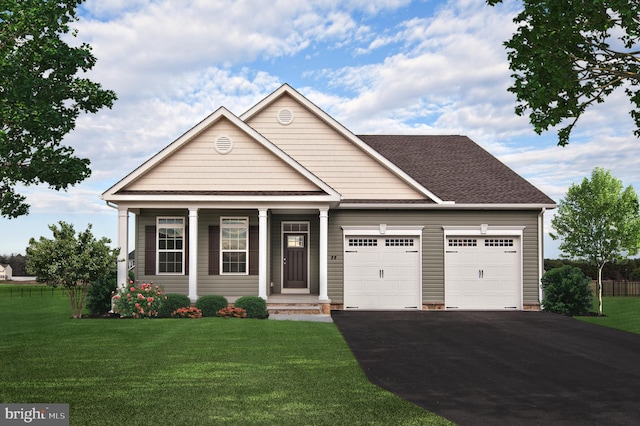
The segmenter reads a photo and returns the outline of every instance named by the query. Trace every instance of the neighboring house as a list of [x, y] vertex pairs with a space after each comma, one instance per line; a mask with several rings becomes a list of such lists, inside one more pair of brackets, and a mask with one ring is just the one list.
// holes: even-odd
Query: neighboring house
[[12, 267], [8, 264], [0, 264], [0, 281], [8, 281], [12, 280]]
[[126, 270], [130, 271], [134, 269], [135, 267], [135, 250], [132, 251], [128, 253], [128, 269]]
[[[357, 136], [289, 86], [284, 85], [239, 117], [221, 107], [106, 191], [101, 198], [117, 209], [120, 251], [127, 254], [128, 212], [135, 213], [136, 279], [163, 285], [166, 293], [185, 293], [193, 300], [204, 294], [222, 294], [231, 300], [241, 295], [257, 295], [269, 301], [292, 299], [320, 301], [324, 309], [418, 310], [423, 309], [539, 309], [539, 281], [543, 268], [543, 214], [556, 203], [465, 136]], [[127, 263], [121, 262], [118, 278], [120, 284], [125, 282]]]

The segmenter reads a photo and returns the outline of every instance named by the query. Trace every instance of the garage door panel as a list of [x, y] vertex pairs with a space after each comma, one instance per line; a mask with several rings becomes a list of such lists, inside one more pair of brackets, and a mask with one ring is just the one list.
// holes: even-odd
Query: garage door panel
[[491, 237], [457, 237], [449, 239], [445, 242], [447, 246], [445, 252], [445, 304], [448, 309], [474, 309], [483, 310], [506, 309], [520, 309], [522, 284], [520, 271], [521, 257], [519, 248], [521, 239], [512, 237], [503, 237], [499, 238]]
[[[420, 256], [418, 244], [419, 239], [415, 237], [403, 237], [399, 238], [377, 237], [355, 239], [347, 237], [345, 241], [345, 261], [344, 304], [346, 309], [392, 310], [411, 309], [416, 309], [421, 305], [420, 282]], [[352, 247], [355, 243], [364, 245], [360, 247]]]

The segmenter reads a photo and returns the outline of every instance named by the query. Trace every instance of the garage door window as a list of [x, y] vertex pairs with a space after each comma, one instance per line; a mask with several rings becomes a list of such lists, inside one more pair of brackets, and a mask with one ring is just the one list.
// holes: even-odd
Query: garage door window
[[514, 240], [512, 239], [485, 239], [484, 243], [485, 247], [513, 247], [514, 245]]
[[374, 247], [378, 245], [378, 243], [377, 239], [373, 238], [374, 239], [362, 238], [350, 238], [348, 241], [348, 245], [351, 247], [363, 247], [367, 246], [370, 247]]
[[476, 247], [477, 245], [477, 239], [468, 239], [454, 238], [448, 240], [448, 246], [451, 247]]
[[385, 242], [385, 246], [389, 247], [408, 246], [414, 246], [414, 239], [412, 238], [408, 239], [404, 238], [397, 238], [395, 239], [386, 239]]

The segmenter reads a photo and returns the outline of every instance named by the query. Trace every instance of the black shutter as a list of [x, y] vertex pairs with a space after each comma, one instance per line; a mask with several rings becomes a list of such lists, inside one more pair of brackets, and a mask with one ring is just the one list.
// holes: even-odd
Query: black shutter
[[145, 275], [156, 275], [156, 226], [145, 226], [145, 249], [144, 251], [145, 255], [144, 270]]
[[249, 275], [259, 275], [259, 226], [250, 226], [249, 229]]
[[220, 249], [220, 226], [211, 225], [209, 226], [208, 239], [209, 246], [208, 255], [208, 271], [209, 275], [219, 275]]

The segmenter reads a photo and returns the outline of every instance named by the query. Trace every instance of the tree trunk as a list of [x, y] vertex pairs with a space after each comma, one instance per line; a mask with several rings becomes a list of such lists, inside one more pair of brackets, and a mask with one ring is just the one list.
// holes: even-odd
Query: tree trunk
[[604, 262], [602, 265], [598, 265], [598, 280], [597, 284], [598, 288], [598, 313], [601, 317], [603, 315], [603, 311], [602, 292], [602, 270], [604, 266]]

